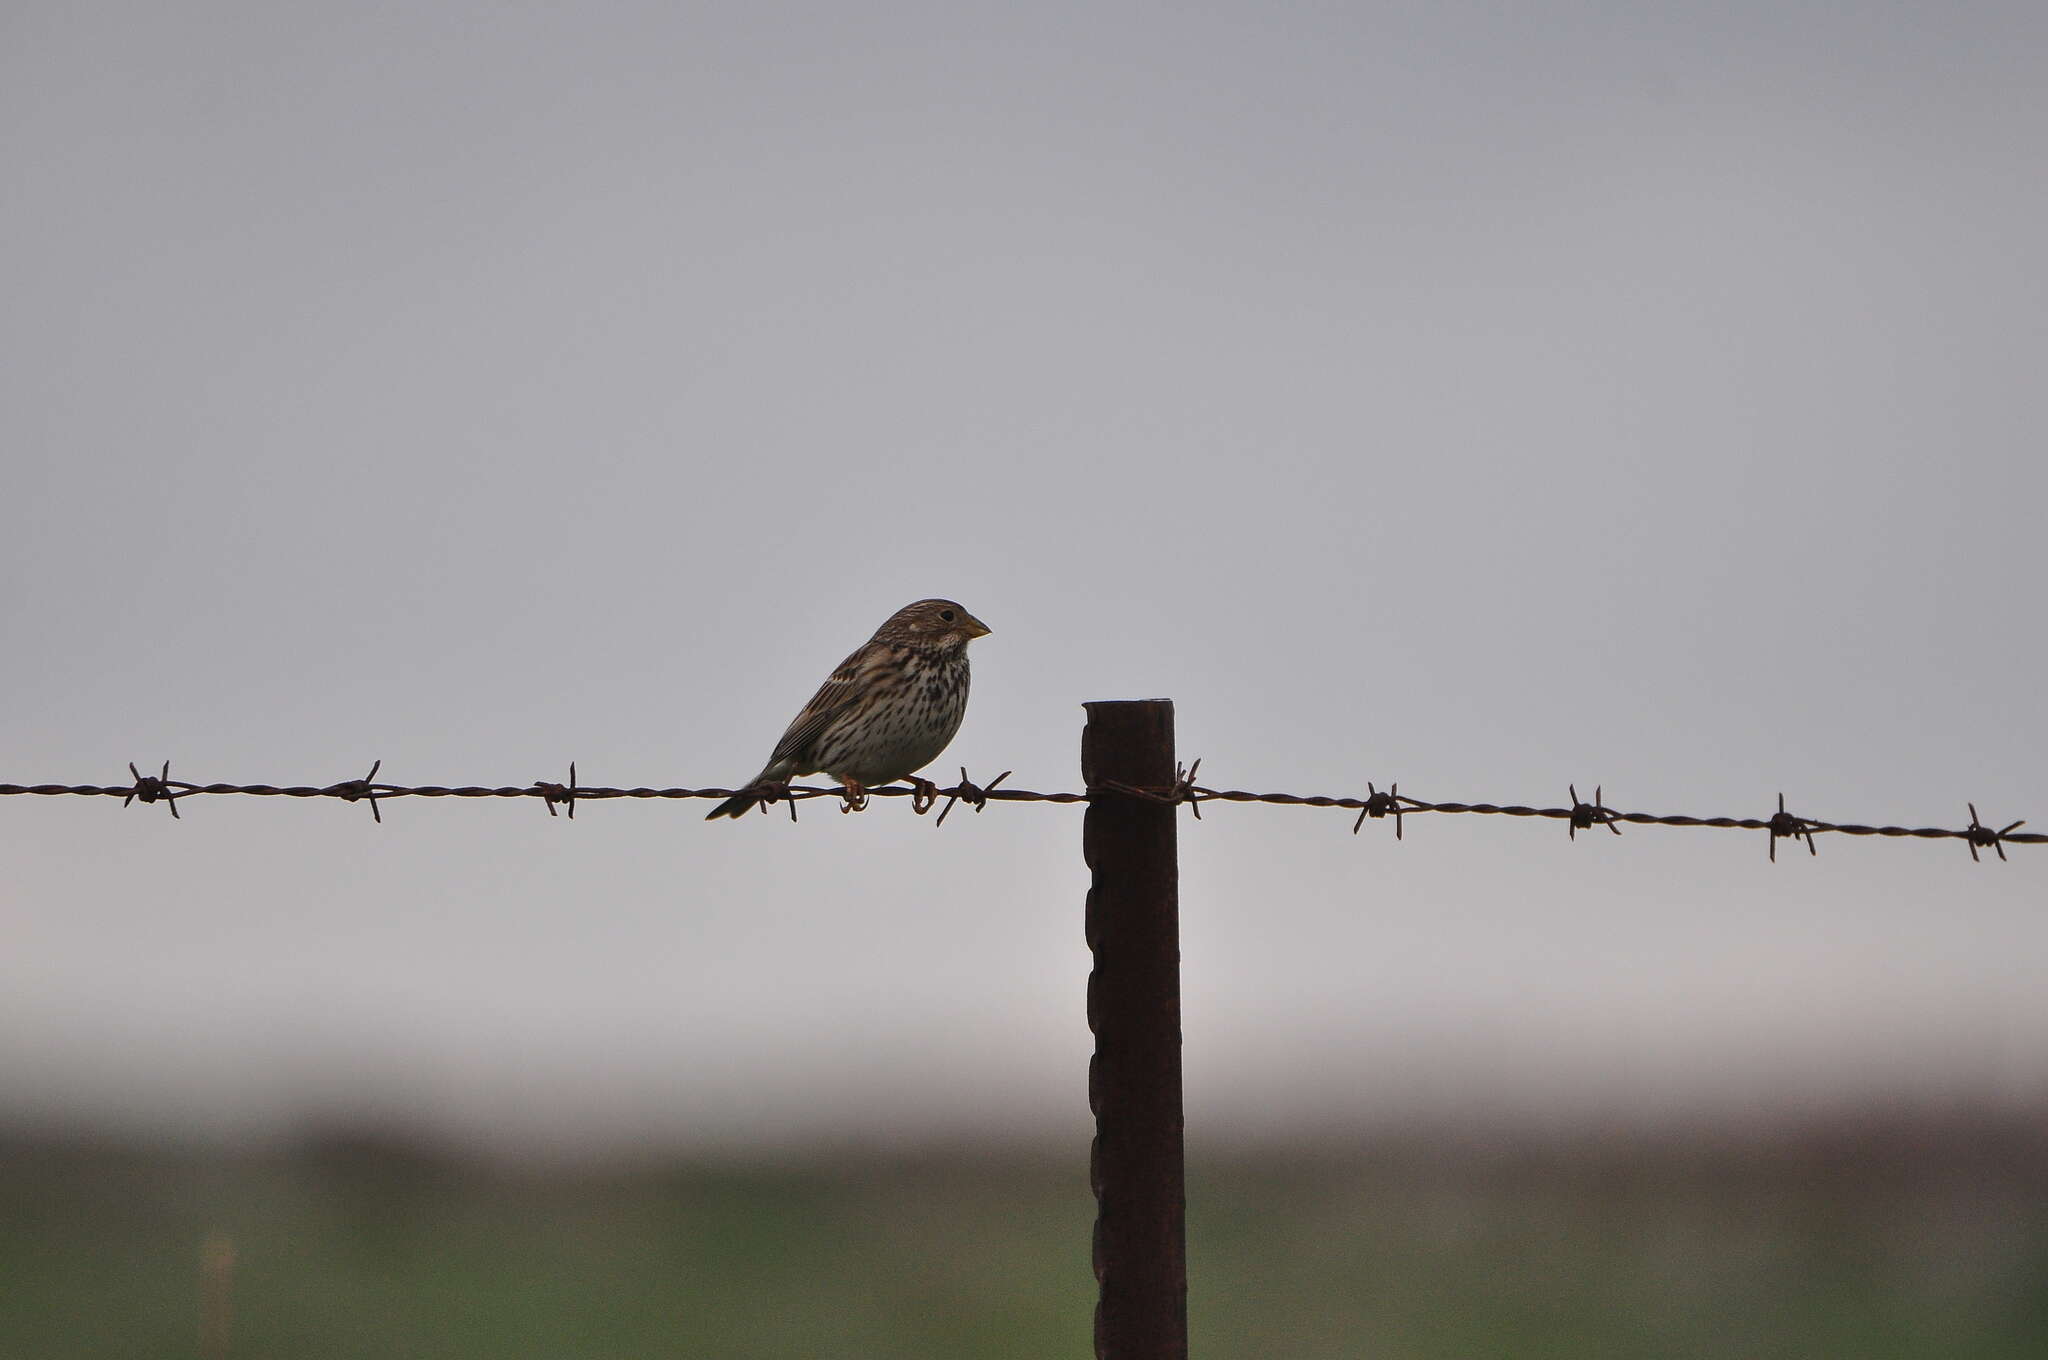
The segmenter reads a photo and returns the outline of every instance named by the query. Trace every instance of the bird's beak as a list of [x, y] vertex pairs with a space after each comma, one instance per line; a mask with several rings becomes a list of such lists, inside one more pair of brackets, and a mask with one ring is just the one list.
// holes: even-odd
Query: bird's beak
[[963, 625], [968, 630], [968, 636], [972, 638], [988, 635], [992, 630], [972, 615], [967, 615], [963, 620]]

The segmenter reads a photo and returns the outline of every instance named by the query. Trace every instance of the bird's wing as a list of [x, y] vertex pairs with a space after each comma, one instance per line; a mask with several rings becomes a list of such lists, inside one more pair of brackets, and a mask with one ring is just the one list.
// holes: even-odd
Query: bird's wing
[[862, 687], [870, 658], [868, 646], [847, 657], [806, 704], [780, 739], [770, 758], [770, 766], [786, 761], [795, 761], [833, 720], [853, 706]]

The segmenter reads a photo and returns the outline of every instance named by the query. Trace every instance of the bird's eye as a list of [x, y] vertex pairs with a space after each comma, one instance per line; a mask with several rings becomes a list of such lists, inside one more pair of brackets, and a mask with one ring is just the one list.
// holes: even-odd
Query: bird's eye
[[956, 616], [955, 611], [948, 609], [940, 611], [940, 616], [943, 621], [950, 622], [955, 621]]

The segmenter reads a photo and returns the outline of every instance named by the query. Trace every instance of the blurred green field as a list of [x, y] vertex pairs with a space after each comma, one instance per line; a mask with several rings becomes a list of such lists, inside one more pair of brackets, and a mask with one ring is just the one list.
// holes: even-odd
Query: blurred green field
[[[492, 1169], [373, 1138], [336, 1137], [263, 1158], [14, 1141], [0, 1146], [0, 1356], [51, 1360], [231, 1355], [296, 1360], [414, 1357], [941, 1357], [962, 1360], [1088, 1356], [1092, 1299], [1085, 1158], [961, 1151], [913, 1156], [847, 1155], [785, 1165], [675, 1164], [580, 1172]], [[1190, 1194], [1191, 1337], [1196, 1357], [2039, 1357], [2048, 1347], [2048, 1144], [2032, 1126], [1961, 1122], [1935, 1128], [1846, 1126], [1789, 1139], [1382, 1140], [1287, 1154], [1194, 1156]], [[226, 1349], [200, 1342], [208, 1241], [232, 1309]]]

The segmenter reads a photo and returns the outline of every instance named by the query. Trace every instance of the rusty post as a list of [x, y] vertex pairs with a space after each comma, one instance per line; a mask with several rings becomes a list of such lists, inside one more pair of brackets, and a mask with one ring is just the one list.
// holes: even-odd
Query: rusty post
[[1176, 779], [1171, 700], [1089, 702], [1082, 746], [1083, 779], [1091, 792], [1084, 823], [1084, 856], [1093, 876], [1086, 904], [1086, 937], [1095, 958], [1087, 993], [1088, 1018], [1096, 1045], [1089, 1072], [1089, 1099], [1098, 1126], [1091, 1153], [1091, 1180], [1098, 1204], [1093, 1257], [1100, 1294], [1094, 1323], [1097, 1360], [1184, 1360], [1187, 1354], [1183, 1129], [1175, 805], [1116, 791], [1113, 785], [1167, 791]]

